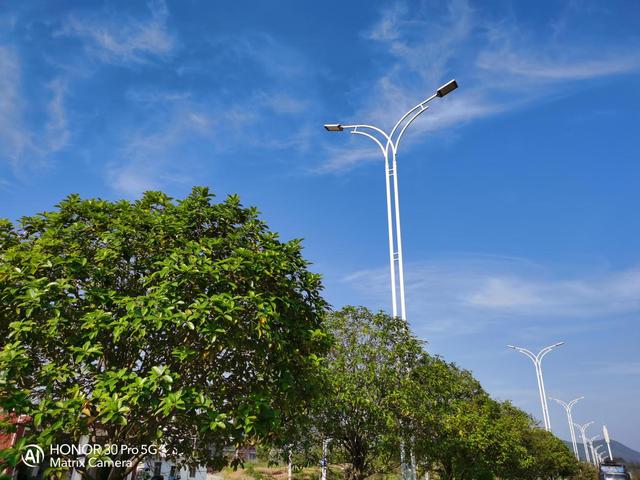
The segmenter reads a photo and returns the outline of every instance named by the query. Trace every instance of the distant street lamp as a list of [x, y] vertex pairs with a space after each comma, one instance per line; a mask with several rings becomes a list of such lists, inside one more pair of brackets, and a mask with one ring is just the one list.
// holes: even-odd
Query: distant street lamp
[[[348, 129], [353, 134], [362, 135], [371, 139], [380, 147], [385, 163], [387, 214], [389, 245], [389, 258], [391, 278], [392, 312], [394, 317], [398, 317], [398, 303], [400, 307], [400, 317], [406, 321], [406, 312], [403, 261], [398, 184], [397, 151], [402, 137], [407, 128], [425, 111], [430, 107], [426, 104], [434, 99], [443, 97], [457, 88], [458, 84], [454, 79], [437, 89], [435, 93], [405, 113], [395, 125], [389, 134], [377, 127], [363, 124], [343, 125], [338, 123], [324, 125], [326, 130], [332, 132], [340, 132]], [[399, 285], [399, 299], [397, 286], [396, 281]]]
[[597, 462], [596, 455], [593, 443], [593, 441], [597, 439], [601, 435], [596, 435], [587, 440], [588, 441], [592, 457], [592, 463], [596, 466], [597, 466]]
[[548, 410], [547, 399], [542, 372], [541, 363], [543, 357], [553, 349], [564, 344], [566, 342], [558, 342], [558, 343], [545, 347], [536, 355], [529, 350], [524, 348], [510, 345], [507, 346], [529, 357], [533, 361], [535, 369], [543, 415], [543, 419], [545, 430], [551, 431], [550, 420]]
[[581, 433], [581, 436], [585, 454], [586, 462], [590, 463], [590, 457], [587, 442], [586, 431], [588, 427], [594, 423], [595, 422], [591, 421], [582, 425], [575, 423], [575, 424], [579, 429]]
[[553, 400], [559, 404], [566, 410], [569, 427], [573, 450], [575, 455], [578, 460], [579, 458], [576, 436], [574, 427], [574, 423], [572, 417], [572, 409], [578, 401], [579, 401], [585, 397], [581, 396], [573, 400], [568, 403], [562, 402], [564, 401], [551, 397], [547, 397], [552, 400]]

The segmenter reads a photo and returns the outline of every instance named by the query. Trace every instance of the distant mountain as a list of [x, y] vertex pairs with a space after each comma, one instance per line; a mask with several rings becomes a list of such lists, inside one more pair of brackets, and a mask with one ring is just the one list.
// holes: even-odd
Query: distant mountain
[[[634, 450], [619, 442], [612, 440], [611, 443], [611, 448], [614, 458], [619, 458], [628, 463], [640, 463], [640, 452]], [[604, 452], [608, 458], [608, 452], [606, 444], [603, 440], [596, 440], [594, 443], [594, 448], [599, 445], [604, 446], [599, 451]], [[579, 442], [578, 445], [578, 452], [581, 460], [585, 460], [583, 444]], [[571, 442], [565, 441], [570, 450], [572, 450]], [[590, 451], [588, 455], [592, 455]]]

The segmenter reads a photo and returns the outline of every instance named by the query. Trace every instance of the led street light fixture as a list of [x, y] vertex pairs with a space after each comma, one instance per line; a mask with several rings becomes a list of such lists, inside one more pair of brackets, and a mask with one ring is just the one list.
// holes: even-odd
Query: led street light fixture
[[437, 96], [439, 97], [443, 97], [449, 93], [459, 87], [455, 79], [453, 79], [439, 88], [436, 92]]

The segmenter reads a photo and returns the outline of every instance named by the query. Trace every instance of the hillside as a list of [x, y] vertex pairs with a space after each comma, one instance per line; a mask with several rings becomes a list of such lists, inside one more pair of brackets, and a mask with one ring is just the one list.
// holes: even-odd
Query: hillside
[[[611, 446], [612, 453], [615, 458], [620, 458], [629, 463], [640, 463], [640, 452], [634, 450], [619, 442], [612, 439]], [[604, 448], [600, 449], [602, 451], [607, 452], [606, 443], [602, 440], [598, 440], [594, 442], [594, 447], [598, 445], [603, 445]], [[578, 442], [578, 449], [581, 460], [584, 460], [584, 449], [582, 443]], [[565, 441], [570, 450], [572, 447], [570, 442]]]

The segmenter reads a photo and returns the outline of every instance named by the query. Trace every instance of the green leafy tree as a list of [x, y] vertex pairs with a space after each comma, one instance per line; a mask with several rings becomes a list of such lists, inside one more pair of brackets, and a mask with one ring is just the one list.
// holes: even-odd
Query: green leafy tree
[[462, 370], [442, 359], [424, 354], [412, 371], [397, 403], [402, 406], [405, 415], [413, 417], [410, 423], [415, 447], [422, 469], [435, 472], [442, 480], [487, 479], [497, 477], [505, 479], [530, 479], [569, 476], [576, 472], [577, 463], [563, 443], [551, 434], [538, 428], [529, 416], [509, 403], [492, 400], [468, 371]]
[[[579, 462], [577, 472], [570, 477], [573, 480], [598, 480], [598, 469], [594, 466], [588, 463], [584, 462]], [[634, 476], [632, 472], [632, 478], [635, 478], [635, 474]]]
[[519, 478], [529, 479], [533, 480], [540, 479], [546, 479], [550, 480], [559, 477], [564, 478], [580, 476], [582, 472], [575, 457], [564, 442], [551, 433], [539, 428], [531, 428], [526, 431], [523, 440], [529, 454], [533, 457], [533, 461], [525, 468], [521, 469]]
[[399, 402], [407, 415], [413, 417], [410, 423], [416, 454], [423, 469], [436, 472], [441, 479], [445, 480], [469, 478], [485, 478], [492, 474], [485, 453], [489, 446], [489, 432], [484, 431], [491, 426], [488, 417], [491, 406], [490, 400], [479, 384], [468, 371], [461, 370], [439, 358], [423, 354], [404, 387]]
[[359, 480], [375, 472], [384, 471], [397, 456], [399, 445], [397, 434], [400, 420], [393, 404], [403, 379], [421, 350], [420, 342], [412, 335], [406, 322], [380, 312], [375, 314], [363, 307], [346, 307], [329, 315], [327, 326], [334, 338], [334, 345], [327, 358], [329, 390], [323, 401], [321, 410], [318, 415], [318, 429], [325, 438], [331, 438], [332, 451], [343, 455], [345, 462], [349, 464], [347, 478]]
[[[319, 276], [309, 272], [298, 240], [283, 242], [259, 219], [255, 208], [244, 208], [236, 195], [214, 204], [207, 188], [195, 188], [187, 198], [176, 202], [160, 192], [146, 192], [141, 200], [112, 202], [69, 196], [52, 211], [21, 219], [16, 227], [6, 220], [0, 223], [0, 408], [6, 412], [30, 415], [29, 435], [4, 457], [14, 464], [24, 443], [52, 444], [77, 442], [83, 434], [102, 444], [163, 445], [169, 454], [191, 465], [222, 465], [222, 447], [260, 439], [273, 440], [281, 430], [283, 418], [294, 419], [310, 404], [321, 378], [321, 359], [330, 344], [322, 326], [325, 309]], [[131, 468], [111, 469], [109, 479], [123, 478]], [[111, 457], [139, 461], [142, 455], [120, 454]]]

